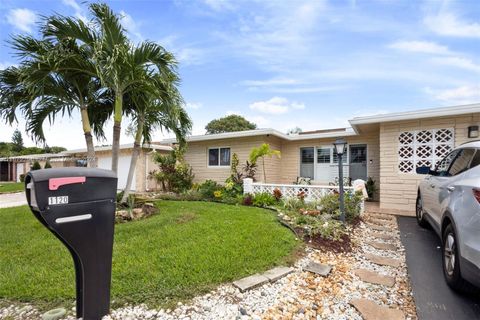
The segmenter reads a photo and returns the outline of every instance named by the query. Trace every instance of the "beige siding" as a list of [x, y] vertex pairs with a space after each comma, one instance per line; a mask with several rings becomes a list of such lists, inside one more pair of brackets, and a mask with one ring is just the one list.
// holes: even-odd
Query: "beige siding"
[[[281, 150], [281, 143], [280, 139], [274, 137], [260, 136], [255, 137], [245, 137], [241, 138], [194, 142], [189, 142], [186, 154], [185, 159], [192, 167], [195, 177], [194, 182], [201, 183], [209, 179], [223, 184], [230, 175], [230, 167], [208, 167], [208, 149], [218, 147], [231, 147], [231, 154], [236, 153], [240, 161], [239, 168], [240, 170], [248, 159], [251, 149], [259, 146], [263, 143], [269, 143], [272, 149]], [[267, 177], [267, 181], [271, 182], [275, 182], [278, 178], [280, 174], [281, 163], [281, 159], [267, 157], [265, 160], [265, 166]], [[263, 175], [262, 162], [259, 160], [256, 178], [263, 181]]]
[[380, 143], [381, 147], [380, 156], [380, 188], [381, 209], [396, 209], [414, 212], [415, 208], [416, 195], [419, 183], [424, 177], [420, 175], [399, 173], [398, 166], [399, 161], [397, 152], [399, 147], [398, 138], [400, 132], [418, 130], [444, 128], [454, 128], [455, 132], [455, 147], [469, 140], [467, 134], [468, 126], [480, 124], [480, 114], [465, 115], [454, 117], [448, 117], [386, 123], [381, 124], [380, 129]]
[[[265, 159], [265, 166], [267, 177], [267, 182], [278, 183], [293, 183], [299, 174], [300, 158], [300, 148], [324, 145], [331, 145], [335, 139], [325, 139], [292, 141], [288, 141], [275, 137], [260, 136], [258, 137], [248, 137], [242, 138], [195, 142], [190, 142], [185, 157], [186, 161], [192, 166], [195, 177], [195, 182], [200, 183], [208, 179], [214, 180], [223, 184], [230, 174], [230, 168], [216, 168], [207, 166], [207, 156], [208, 148], [215, 147], [230, 147], [232, 154], [236, 153], [240, 159], [240, 168], [248, 158], [251, 149], [264, 143], [269, 143], [272, 149], [281, 150], [281, 158], [274, 157]], [[378, 181], [379, 179], [379, 140], [377, 132], [354, 137], [349, 137], [346, 141], [350, 144], [367, 144], [368, 161], [367, 168], [367, 175]], [[256, 177], [259, 181], [263, 181], [263, 170], [262, 161], [259, 161]]]

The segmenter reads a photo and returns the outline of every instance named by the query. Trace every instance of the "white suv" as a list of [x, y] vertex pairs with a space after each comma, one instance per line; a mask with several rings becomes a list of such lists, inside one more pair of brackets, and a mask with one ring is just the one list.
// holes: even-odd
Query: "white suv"
[[443, 268], [446, 281], [451, 288], [461, 291], [468, 291], [474, 288], [472, 284], [480, 288], [480, 141], [463, 144], [455, 149], [439, 162], [436, 168], [432, 170], [428, 167], [417, 167], [417, 174], [427, 174], [426, 178], [419, 184], [416, 206], [416, 215], [418, 224], [423, 227], [431, 225], [442, 240]]

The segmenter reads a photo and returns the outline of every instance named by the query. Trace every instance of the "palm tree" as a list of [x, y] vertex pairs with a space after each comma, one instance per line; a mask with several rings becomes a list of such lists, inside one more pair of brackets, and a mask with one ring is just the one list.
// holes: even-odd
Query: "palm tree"
[[[144, 70], [156, 69], [161, 74], [168, 74], [174, 71], [174, 57], [162, 47], [152, 42], [145, 41], [135, 46], [130, 43], [120, 21], [120, 16], [116, 15], [106, 4], [94, 3], [89, 5], [93, 19], [93, 28], [77, 18], [58, 16], [50, 17], [45, 33], [61, 39], [74, 39], [93, 52], [93, 59], [97, 74], [103, 86], [108, 88], [112, 91], [114, 96], [113, 119], [114, 119], [112, 149], [112, 170], [117, 172], [122, 118], [124, 113], [123, 106], [124, 95], [135, 86], [147, 81]], [[79, 70], [77, 67], [72, 70]]]
[[[59, 40], [53, 38], [38, 40], [30, 36], [15, 36], [10, 43], [15, 52], [22, 60], [20, 67], [3, 71], [6, 76], [2, 78], [4, 83], [9, 80], [12, 85], [16, 82], [19, 88], [23, 90], [29, 104], [21, 104], [21, 100], [11, 104], [12, 107], [20, 105], [27, 120], [27, 131], [39, 142], [46, 142], [43, 130], [43, 124], [48, 119], [52, 124], [58, 114], [67, 114], [71, 116], [73, 111], [79, 109], [87, 148], [88, 165], [92, 167], [96, 166], [91, 124], [93, 119], [97, 129], [102, 127], [105, 121], [105, 117], [96, 117], [96, 115], [105, 110], [111, 109], [112, 101], [110, 92], [102, 88], [98, 78], [92, 76], [95, 69], [92, 64], [91, 53], [76, 44], [74, 40]], [[100, 138], [103, 134], [103, 130], [96, 130], [95, 134]], [[8, 78], [8, 74], [17, 73], [16, 79]], [[8, 92], [1, 96], [8, 97]], [[84, 70], [78, 72], [74, 68]], [[91, 72], [86, 74], [85, 70]], [[10, 101], [15, 98], [11, 97]]]
[[185, 144], [186, 135], [190, 132], [192, 124], [188, 115], [183, 107], [183, 101], [176, 87], [178, 82], [178, 78], [176, 74], [172, 73], [167, 76], [163, 75], [155, 74], [151, 76], [151, 82], [147, 84], [148, 88], [144, 85], [138, 86], [129, 94], [126, 100], [127, 110], [131, 114], [135, 128], [135, 139], [127, 181], [121, 201], [123, 203], [127, 201], [129, 194], [137, 161], [140, 151], [143, 137], [143, 143], [151, 143], [151, 133], [156, 129], [171, 131], [175, 134], [181, 146]]
[[268, 156], [270, 157], [275, 156], [279, 158], [280, 158], [281, 154], [282, 153], [278, 150], [271, 149], [269, 144], [264, 143], [259, 147], [255, 147], [251, 150], [249, 158], [250, 161], [254, 166], [260, 157], [262, 160], [262, 166], [263, 170], [264, 180], [265, 184], [267, 182], [266, 178], [265, 161], [265, 157]]

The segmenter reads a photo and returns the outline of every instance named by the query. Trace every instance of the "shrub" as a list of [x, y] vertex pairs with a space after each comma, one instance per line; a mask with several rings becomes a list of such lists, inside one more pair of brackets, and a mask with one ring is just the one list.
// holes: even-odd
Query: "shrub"
[[254, 205], [253, 204], [253, 196], [251, 194], [247, 194], [243, 196], [242, 200], [242, 204], [248, 206]]
[[20, 180], [20, 182], [25, 182], [25, 174], [20, 174], [19, 178]]
[[303, 207], [304, 204], [297, 198], [289, 197], [291, 198], [284, 198], [283, 202], [283, 206], [286, 210], [298, 212], [299, 209]]
[[366, 184], [366, 188], [369, 199], [373, 199], [377, 190], [376, 181], [371, 178], [373, 177], [369, 177], [367, 180]]
[[222, 189], [222, 186], [220, 185], [216, 182], [212, 180], [206, 180], [205, 182], [200, 185], [199, 184], [198, 190], [202, 195], [204, 199], [214, 199], [215, 197], [214, 192]]
[[253, 199], [253, 205], [261, 207], [265, 207], [269, 206], [274, 205], [276, 201], [274, 197], [270, 193], [265, 192], [256, 194], [255, 195]]
[[166, 155], [156, 154], [153, 161], [158, 164], [160, 171], [153, 173], [155, 179], [161, 184], [164, 191], [182, 192], [191, 189], [192, 187], [194, 176], [191, 167], [183, 160], [183, 151], [176, 148]]
[[312, 236], [319, 235], [323, 238], [331, 240], [340, 240], [343, 235], [347, 233], [343, 223], [337, 220], [330, 219], [324, 221], [320, 220], [312, 226], [311, 232]]
[[215, 199], [221, 200], [223, 195], [222, 191], [220, 190], [216, 190], [215, 192], [214, 190], [214, 195]]
[[44, 166], [44, 169], [52, 168], [52, 167], [49, 160], [47, 160]]
[[39, 162], [38, 161], [34, 161], [34, 162], [31, 168], [32, 172], [34, 170], [40, 170], [41, 168], [41, 166]]
[[276, 188], [273, 191], [273, 195], [277, 202], [280, 201], [283, 195], [280, 189]]
[[[345, 193], [344, 197], [345, 211], [345, 215], [347, 220], [351, 221], [360, 214], [360, 204], [362, 200], [361, 194], [355, 193]], [[320, 205], [322, 214], [329, 214], [333, 216], [340, 216], [340, 209], [339, 194], [331, 194], [325, 196], [320, 199], [319, 204]]]
[[226, 179], [224, 190], [225, 188], [225, 193], [229, 196], [235, 198], [237, 195], [242, 194], [243, 194], [243, 185], [240, 183], [234, 182], [236, 181], [232, 176]]

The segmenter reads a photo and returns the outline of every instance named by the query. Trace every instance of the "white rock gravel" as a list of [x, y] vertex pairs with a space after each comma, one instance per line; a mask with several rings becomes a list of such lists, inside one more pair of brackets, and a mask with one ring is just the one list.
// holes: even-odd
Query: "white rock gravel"
[[[362, 223], [354, 232], [352, 240], [355, 249], [350, 253], [337, 254], [330, 252], [323, 252], [310, 248], [305, 248], [305, 256], [296, 262], [294, 272], [272, 284], [268, 283], [255, 289], [242, 293], [230, 284], [222, 285], [210, 293], [197, 297], [185, 304], [180, 303], [175, 310], [151, 309], [146, 305], [128, 306], [113, 310], [109, 316], [104, 317], [105, 320], [162, 319], [200, 320], [205, 319], [351, 319], [362, 319], [359, 313], [348, 303], [355, 298], [363, 298], [370, 299], [382, 305], [403, 310], [408, 319], [417, 319], [406, 268], [404, 251], [397, 232], [389, 233], [394, 235], [394, 240], [384, 242], [398, 245], [399, 251], [377, 250], [364, 243], [364, 241], [383, 241], [371, 236], [371, 232], [382, 232], [372, 230]], [[363, 268], [378, 272], [380, 274], [393, 276], [397, 279], [393, 288], [364, 283], [352, 271], [358, 268]], [[0, 319], [11, 317], [15, 319], [39, 319], [39, 312], [32, 307], [22, 305], [0, 309]], [[398, 259], [402, 261], [402, 265], [398, 268], [377, 265], [364, 258], [365, 252]], [[309, 261], [333, 265], [333, 270], [326, 278], [301, 270]], [[75, 319], [73, 309], [67, 319]]]

